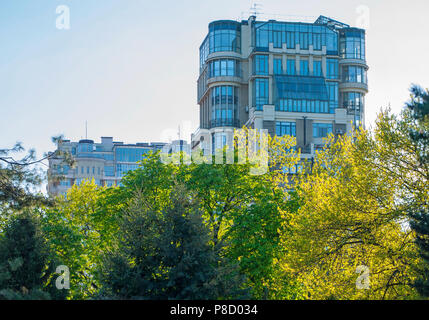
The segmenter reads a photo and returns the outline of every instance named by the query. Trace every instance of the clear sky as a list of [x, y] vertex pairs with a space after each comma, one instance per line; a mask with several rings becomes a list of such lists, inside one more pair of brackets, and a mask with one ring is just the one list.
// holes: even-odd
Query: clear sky
[[[0, 148], [10, 147], [17, 141], [23, 142], [26, 148], [35, 147], [39, 156], [54, 148], [49, 137], [60, 134], [74, 141], [85, 137], [85, 121], [88, 121], [88, 137], [98, 142], [101, 136], [113, 136], [115, 140], [131, 143], [164, 140], [166, 132], [176, 132], [179, 125], [186, 127], [189, 122], [194, 130], [198, 125], [199, 114], [196, 99], [196, 83], [199, 68], [198, 49], [207, 32], [208, 23], [213, 20], [247, 18], [252, 0], [154, 0], [0, 0]], [[369, 11], [369, 27], [367, 31], [367, 62], [370, 67], [368, 75], [370, 92], [366, 100], [367, 125], [372, 123], [378, 110], [390, 104], [397, 113], [409, 98], [408, 89], [412, 82], [429, 88], [429, 40], [429, 0], [308, 0], [302, 1], [280, 0], [259, 0], [263, 13], [278, 20], [288, 20], [288, 16], [316, 17], [322, 14], [355, 26], [362, 21], [358, 8], [365, 5]], [[57, 30], [56, 25], [56, 9], [57, 5], [66, 5], [70, 8], [71, 30]]]

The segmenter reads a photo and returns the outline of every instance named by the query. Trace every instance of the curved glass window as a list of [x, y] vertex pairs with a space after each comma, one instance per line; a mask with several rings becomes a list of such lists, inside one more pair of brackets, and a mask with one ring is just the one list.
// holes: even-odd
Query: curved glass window
[[237, 114], [238, 98], [238, 88], [231, 86], [216, 86], [211, 89], [211, 98], [212, 112], [211, 127], [230, 126], [238, 126]]
[[91, 143], [79, 143], [77, 149], [78, 153], [93, 152], [94, 150], [94, 145]]
[[344, 66], [342, 69], [342, 81], [345, 82], [363, 83], [367, 84], [367, 72], [364, 67], [354, 66]]
[[238, 23], [231, 21], [221, 21], [209, 24], [209, 53], [224, 51], [240, 52], [241, 48], [241, 27]]
[[356, 92], [345, 92], [347, 93], [343, 93], [343, 107], [348, 109], [347, 110], [350, 112], [360, 112], [360, 111], [363, 106], [364, 102], [364, 98], [363, 94]]
[[226, 76], [234, 76], [239, 77], [240, 75], [240, 63], [238, 60], [232, 59], [220, 59], [216, 60], [210, 61], [209, 66], [209, 77]]
[[365, 60], [365, 33], [363, 30], [355, 29], [351, 29], [349, 30], [342, 30], [340, 40], [340, 52], [342, 57], [348, 59], [358, 59]]
[[268, 70], [268, 55], [255, 55], [253, 59], [253, 74], [262, 75], [268, 75], [269, 71]]

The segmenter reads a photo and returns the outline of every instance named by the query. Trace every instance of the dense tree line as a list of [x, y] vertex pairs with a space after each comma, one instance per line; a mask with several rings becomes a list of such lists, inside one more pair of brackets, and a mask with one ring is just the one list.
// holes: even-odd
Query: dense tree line
[[[0, 298], [9, 299], [316, 299], [424, 299], [429, 297], [429, 220], [428, 215], [429, 181], [429, 92], [413, 86], [411, 100], [398, 116], [388, 110], [380, 111], [374, 130], [357, 129], [349, 135], [328, 137], [326, 147], [317, 153], [313, 161], [306, 162], [298, 173], [291, 176], [287, 171], [300, 161], [293, 137], [267, 137], [269, 168], [265, 174], [255, 174], [255, 163], [215, 164], [165, 164], [158, 154], [148, 154], [141, 162], [140, 167], [124, 176], [121, 187], [103, 188], [90, 181], [71, 188], [66, 197], [48, 199], [32, 192], [28, 186], [41, 182], [38, 176], [27, 164], [33, 163], [29, 156], [19, 163], [8, 156], [19, 149], [0, 150]], [[70, 272], [70, 288], [58, 289], [58, 265], [66, 266]]]

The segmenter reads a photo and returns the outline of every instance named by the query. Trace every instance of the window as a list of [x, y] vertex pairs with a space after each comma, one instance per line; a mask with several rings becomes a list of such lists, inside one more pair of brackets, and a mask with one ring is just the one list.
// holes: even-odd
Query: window
[[315, 60], [314, 62], [313, 60], [313, 76], [322, 76], [322, 74], [321, 61], [319, 61]]
[[336, 82], [327, 82], [328, 93], [329, 99], [329, 113], [335, 113], [335, 109], [338, 108], [338, 83]]
[[286, 32], [286, 38], [287, 48], [290, 49], [294, 49], [295, 47], [295, 33], [293, 32]]
[[317, 33], [313, 33], [313, 49], [316, 50], [320, 50], [322, 49], [321, 34]]
[[238, 97], [238, 89], [233, 86], [218, 86], [211, 88], [211, 100], [212, 112], [211, 125], [212, 127], [227, 126], [238, 126], [238, 120], [236, 120], [237, 113]]
[[123, 177], [128, 171], [135, 170], [139, 167], [138, 166], [137, 164], [117, 164], [116, 167], [116, 169], [118, 177]]
[[332, 124], [322, 123], [313, 123], [313, 137], [316, 138], [323, 138], [328, 136], [328, 134], [332, 133], [333, 129], [333, 125]]
[[296, 123], [294, 122], [276, 122], [276, 135], [280, 137], [285, 135], [296, 136]]
[[70, 187], [71, 185], [70, 180], [68, 179], [63, 179], [65, 180], [60, 180], [60, 186], [66, 187]]
[[109, 177], [113, 177], [115, 176], [114, 167], [115, 166], [104, 166], [104, 175]]
[[266, 55], [255, 55], [254, 60], [254, 74], [261, 75], [268, 75], [268, 56]]
[[295, 59], [288, 59], [287, 62], [287, 74], [290, 75], [295, 75], [296, 73], [296, 68]]
[[346, 82], [363, 83], [367, 83], [367, 72], [363, 67], [355, 66], [344, 66], [342, 69], [342, 81]]
[[338, 71], [338, 60], [336, 59], [328, 59], [326, 60], [327, 68], [327, 78], [330, 79], [337, 79], [339, 78]]
[[262, 106], [268, 104], [269, 102], [269, 84], [268, 79], [255, 79], [254, 84], [254, 95], [255, 99], [254, 103], [256, 107], [257, 110], [262, 110]]
[[365, 32], [362, 30], [341, 30], [340, 47], [340, 53], [343, 58], [352, 59], [358, 59], [365, 60]]
[[210, 53], [222, 51], [227, 51], [240, 52], [241, 46], [241, 28], [240, 24], [231, 22], [218, 22], [210, 24], [209, 29], [209, 47]]
[[343, 94], [343, 107], [348, 109], [349, 112], [356, 111], [359, 113], [361, 108], [362, 107], [364, 103], [364, 99], [362, 94], [357, 92], [346, 92], [344, 93]]
[[301, 59], [300, 62], [300, 75], [304, 76], [308, 76], [309, 74], [309, 61], [306, 59]]
[[282, 32], [280, 31], [273, 31], [273, 47], [276, 48], [282, 48]]
[[274, 58], [273, 61], [273, 68], [274, 74], [283, 74], [282, 65], [282, 59], [280, 58]]
[[123, 147], [117, 147], [115, 151], [116, 159], [116, 161], [121, 162], [135, 162], [143, 160], [143, 155], [150, 151], [150, 149], [148, 148], [143, 148]]
[[300, 49], [304, 49], [305, 50], [309, 48], [309, 33], [305, 32], [301, 32], [300, 35]]
[[209, 66], [209, 77], [228, 76], [240, 76], [240, 62], [234, 59], [218, 59], [220, 60], [216, 60], [210, 61]]

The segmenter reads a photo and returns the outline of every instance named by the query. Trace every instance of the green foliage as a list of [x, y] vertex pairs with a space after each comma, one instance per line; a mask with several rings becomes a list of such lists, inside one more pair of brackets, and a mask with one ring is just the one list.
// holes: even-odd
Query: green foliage
[[207, 228], [203, 223], [198, 207], [186, 196], [187, 192], [182, 188], [175, 188], [171, 195], [171, 202], [160, 212], [149, 209], [145, 206], [144, 195], [136, 195], [133, 202], [127, 210], [121, 230], [122, 237], [118, 246], [113, 252], [107, 255], [103, 269], [103, 289], [101, 295], [105, 297], [120, 299], [197, 299], [240, 298], [246, 291], [241, 289], [242, 285], [242, 279], [232, 266], [214, 252], [209, 244], [209, 233]]
[[419, 270], [420, 274], [414, 285], [422, 297], [429, 298], [429, 199], [429, 187], [427, 187], [429, 183], [429, 90], [424, 91], [416, 85], [411, 88], [412, 98], [407, 105], [409, 112], [405, 114], [413, 121], [413, 127], [409, 130], [410, 143], [415, 151], [415, 158], [413, 163], [418, 169], [414, 170], [420, 173], [419, 178], [427, 188], [414, 190], [414, 194], [422, 193], [422, 197], [412, 197], [409, 212], [412, 219], [411, 223], [411, 227], [417, 233], [416, 241], [421, 257], [425, 263]]
[[70, 299], [76, 299], [87, 298], [95, 294], [99, 287], [99, 279], [97, 273], [104, 251], [111, 247], [113, 236], [118, 232], [120, 215], [114, 198], [108, 196], [114, 191], [99, 187], [92, 181], [85, 181], [79, 186], [73, 186], [68, 192], [66, 198], [58, 198], [56, 206], [47, 210], [42, 218], [43, 230], [49, 240], [50, 246], [54, 249], [62, 263], [70, 269]]
[[40, 231], [38, 221], [28, 213], [15, 216], [9, 220], [0, 239], [0, 299], [23, 299], [27, 300], [52, 299], [59, 299], [64, 298], [66, 292], [56, 289], [54, 283], [54, 276], [56, 265], [54, 256], [47, 245]]

